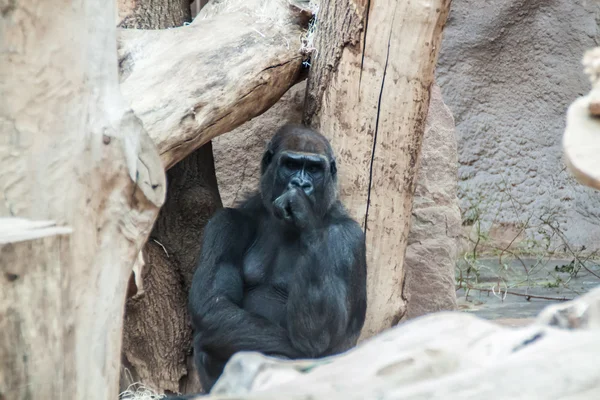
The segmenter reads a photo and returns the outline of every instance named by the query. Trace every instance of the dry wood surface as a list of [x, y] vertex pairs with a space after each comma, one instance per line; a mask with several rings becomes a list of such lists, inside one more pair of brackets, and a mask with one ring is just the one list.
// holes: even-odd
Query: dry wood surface
[[267, 110], [297, 81], [304, 57], [300, 52], [302, 28], [307, 22], [306, 13], [286, 0], [229, 0], [207, 4], [190, 25], [166, 30], [121, 30], [119, 37], [119, 61], [123, 93], [156, 145], [166, 170], [213, 138], [229, 131]]
[[316, 54], [312, 57], [304, 120], [329, 137], [339, 160], [341, 197], [353, 217], [359, 221], [366, 233], [368, 273], [368, 303], [367, 318], [361, 338], [365, 339], [399, 322], [407, 310], [403, 296], [404, 274], [404, 260], [410, 223], [417, 164], [429, 103], [429, 96], [443, 28], [450, 8], [450, 0], [418, 1], [370, 0], [322, 0], [319, 7], [315, 40]]
[[3, 3], [0, 32], [0, 187], [3, 191], [0, 206], [0, 379], [0, 400], [59, 399], [114, 400], [118, 387], [124, 303], [128, 277], [165, 197], [166, 186], [164, 170], [156, 149], [138, 119], [126, 104], [119, 90], [113, 2], [29, 0]]

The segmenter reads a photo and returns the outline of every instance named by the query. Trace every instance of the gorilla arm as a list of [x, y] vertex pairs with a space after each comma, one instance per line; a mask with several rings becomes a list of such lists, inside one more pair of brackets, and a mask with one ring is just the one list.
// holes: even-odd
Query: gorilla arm
[[349, 218], [344, 218], [327, 227], [311, 232], [307, 232], [303, 240], [306, 246], [306, 252], [290, 285], [288, 301], [288, 332], [294, 346], [307, 357], [319, 357], [343, 351], [355, 345], [363, 325], [366, 311], [366, 255], [363, 231], [359, 225]]
[[243, 293], [242, 265], [244, 252], [252, 240], [254, 233], [250, 221], [240, 212], [230, 209], [222, 209], [212, 218], [205, 228], [202, 253], [194, 276], [189, 299], [189, 307], [195, 332], [200, 338], [202, 348], [226, 359], [238, 351], [258, 351], [268, 355], [292, 358], [299, 356], [299, 352], [292, 346], [285, 329], [259, 316], [250, 313], [241, 308]]

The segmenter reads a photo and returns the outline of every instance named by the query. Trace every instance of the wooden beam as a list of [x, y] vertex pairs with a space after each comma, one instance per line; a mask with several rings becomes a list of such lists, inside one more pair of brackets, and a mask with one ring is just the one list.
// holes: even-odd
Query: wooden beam
[[306, 12], [284, 0], [228, 0], [217, 4], [209, 3], [189, 26], [165, 30], [121, 30], [119, 40], [119, 57], [122, 80], [121, 89], [156, 145], [167, 169], [213, 138], [231, 130], [267, 110], [296, 82], [304, 57], [300, 52], [302, 28], [307, 22]]

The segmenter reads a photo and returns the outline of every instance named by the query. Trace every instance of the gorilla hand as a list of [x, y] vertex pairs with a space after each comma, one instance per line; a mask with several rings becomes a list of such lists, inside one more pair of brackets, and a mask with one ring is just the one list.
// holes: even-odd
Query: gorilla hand
[[273, 202], [273, 208], [275, 217], [295, 226], [302, 230], [313, 227], [316, 223], [316, 217], [309, 199], [302, 189], [296, 188], [291, 188], [279, 197]]

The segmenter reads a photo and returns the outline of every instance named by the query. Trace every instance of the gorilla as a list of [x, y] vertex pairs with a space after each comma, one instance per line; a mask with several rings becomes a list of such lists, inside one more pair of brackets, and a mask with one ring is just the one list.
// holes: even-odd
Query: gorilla
[[330, 143], [320, 133], [303, 126], [285, 125], [275, 133], [262, 157], [259, 189], [237, 208], [223, 208], [212, 217], [205, 228], [202, 247], [189, 296], [189, 307], [194, 333], [194, 361], [204, 389], [207, 393], [221, 374], [226, 363], [234, 353], [241, 351], [255, 351], [271, 356], [290, 359], [317, 358], [343, 352], [355, 345], [365, 320], [366, 304], [366, 255], [364, 234], [359, 224], [348, 215], [337, 196], [337, 169]]

